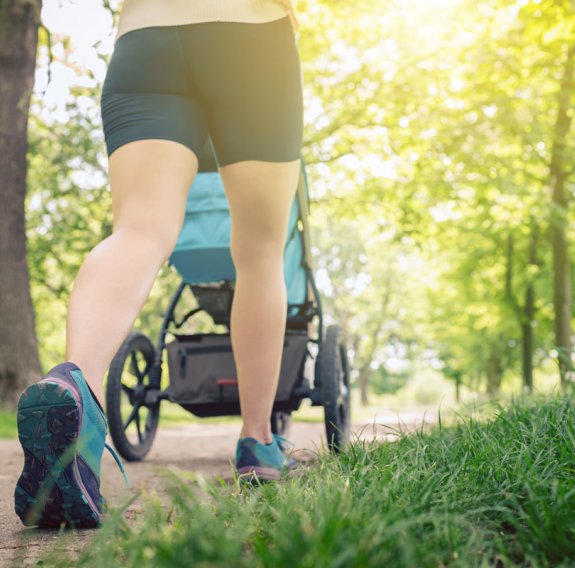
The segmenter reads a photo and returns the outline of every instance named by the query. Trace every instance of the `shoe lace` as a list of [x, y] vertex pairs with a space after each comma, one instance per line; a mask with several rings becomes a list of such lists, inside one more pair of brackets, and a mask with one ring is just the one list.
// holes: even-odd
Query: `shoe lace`
[[280, 448], [282, 452], [287, 453], [292, 450], [295, 446], [295, 444], [289, 441], [281, 436], [277, 434], [273, 434], [272, 436], [277, 443]]
[[105, 444], [105, 448], [107, 448], [110, 453], [115, 460], [122, 474], [127, 487], [130, 488], [130, 484], [128, 479], [124, 468], [118, 456], [112, 447], [106, 443]]

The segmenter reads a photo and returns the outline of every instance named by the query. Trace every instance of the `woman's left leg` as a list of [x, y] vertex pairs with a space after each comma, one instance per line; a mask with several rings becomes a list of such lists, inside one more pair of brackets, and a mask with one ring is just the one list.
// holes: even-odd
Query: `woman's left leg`
[[220, 169], [229, 203], [231, 219], [231, 252], [236, 271], [236, 281], [231, 316], [231, 337], [236, 365], [243, 423], [241, 437], [251, 437], [266, 444], [272, 441], [270, 420], [279, 378], [287, 314], [287, 296], [284, 275], [284, 251], [290, 210], [296, 191], [300, 169], [300, 160], [284, 163], [245, 161], [225, 166]]
[[[231, 317], [231, 337], [237, 371], [243, 424], [241, 438], [251, 438], [264, 443], [272, 442], [270, 419], [279, 377], [287, 313], [287, 297], [284, 273], [284, 252], [289, 216], [298, 183], [303, 129], [303, 107], [301, 72], [297, 47], [288, 16], [263, 24], [229, 23], [211, 27], [198, 45], [192, 37], [182, 43], [191, 51], [197, 49], [210, 54], [210, 58], [191, 58], [191, 67], [197, 71], [204, 97], [212, 103], [208, 114], [209, 129], [229, 204], [231, 220], [231, 252], [236, 271], [235, 289]], [[239, 444], [239, 463], [249, 469], [251, 465], [252, 440], [247, 452], [242, 453], [243, 444]]]

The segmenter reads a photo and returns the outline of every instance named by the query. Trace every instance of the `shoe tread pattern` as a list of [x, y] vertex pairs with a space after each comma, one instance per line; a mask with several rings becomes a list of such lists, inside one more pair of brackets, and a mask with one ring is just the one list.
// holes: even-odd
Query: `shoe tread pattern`
[[56, 528], [63, 525], [74, 528], [86, 528], [99, 526], [100, 520], [99, 512], [94, 511], [78, 482], [74, 470], [76, 455], [76, 444], [80, 427], [80, 420], [78, 404], [70, 392], [62, 386], [47, 382], [41, 382], [30, 386], [21, 397], [18, 406], [18, 429], [19, 439], [24, 451], [25, 460], [23, 470], [15, 488], [15, 510], [24, 525], [48, 528]]

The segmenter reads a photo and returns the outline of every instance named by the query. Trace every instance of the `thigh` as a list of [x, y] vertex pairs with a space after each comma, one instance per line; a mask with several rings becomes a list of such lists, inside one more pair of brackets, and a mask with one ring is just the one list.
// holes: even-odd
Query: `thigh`
[[205, 36], [197, 33], [195, 48], [208, 50], [211, 56], [204, 61], [195, 64], [196, 75], [202, 79], [201, 85], [202, 95], [211, 102], [207, 110], [209, 129], [230, 207], [231, 223], [231, 249], [236, 267], [263, 258], [283, 258], [289, 215], [294, 198], [300, 173], [300, 160], [303, 126], [302, 83], [298, 52], [289, 17], [264, 24], [220, 24], [204, 28]]
[[117, 40], [104, 82], [101, 99], [102, 120], [109, 159], [109, 174], [111, 186], [114, 230], [128, 229], [139, 232], [147, 246], [158, 243], [166, 252], [175, 243], [183, 220], [187, 193], [197, 170], [197, 156], [207, 138], [207, 124], [203, 108], [190, 85], [180, 47], [176, 27], [152, 27], [134, 30], [123, 35]]
[[114, 231], [126, 229], [142, 233], [143, 246], [149, 246], [150, 241], [156, 243], [166, 252], [171, 251], [178, 237], [184, 218], [187, 195], [197, 170], [198, 162], [195, 154], [182, 144], [168, 140], [140, 140], [123, 145], [109, 157], [109, 176], [111, 188]]
[[[207, 103], [206, 110], [209, 130], [220, 166], [225, 166], [244, 161], [262, 161], [274, 163], [293, 162], [300, 158], [303, 127], [302, 79], [298, 52], [289, 16], [271, 22], [260, 24], [225, 22], [202, 26], [184, 42], [193, 74], [197, 78], [199, 92]], [[204, 57], [191, 57], [192, 53], [203, 53]]]
[[283, 257], [290, 211], [296, 192], [300, 170], [300, 159], [294, 161], [278, 163], [255, 161], [246, 161], [224, 166], [220, 170], [230, 208], [231, 224], [231, 252], [236, 265], [248, 263], [255, 259], [259, 260], [264, 255], [273, 258]]

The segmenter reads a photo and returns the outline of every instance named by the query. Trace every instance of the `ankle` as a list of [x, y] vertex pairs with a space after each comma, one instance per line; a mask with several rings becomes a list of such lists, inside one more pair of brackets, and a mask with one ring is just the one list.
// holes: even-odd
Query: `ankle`
[[240, 438], [250, 437], [256, 439], [259, 443], [269, 444], [273, 442], [273, 437], [270, 429], [264, 429], [252, 428], [244, 426], [240, 433]]
[[91, 367], [80, 357], [76, 357], [74, 358], [69, 358], [67, 361], [77, 366], [80, 370], [90, 393], [101, 409], [104, 413], [104, 395], [103, 382], [95, 382], [89, 378], [103, 376], [103, 373], [97, 371]]

